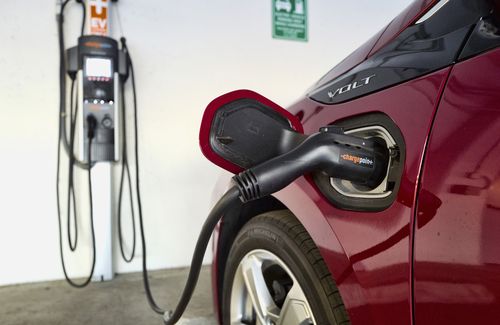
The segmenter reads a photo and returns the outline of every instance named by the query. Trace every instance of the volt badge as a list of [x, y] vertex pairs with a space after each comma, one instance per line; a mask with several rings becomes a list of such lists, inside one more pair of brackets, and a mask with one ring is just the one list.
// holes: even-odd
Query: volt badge
[[374, 74], [372, 75], [364, 78], [336, 89], [335, 91], [329, 91], [328, 94], [329, 98], [332, 99], [338, 95], [344, 94], [349, 92], [355, 89], [363, 87], [369, 84], [372, 79], [373, 78], [377, 76]]

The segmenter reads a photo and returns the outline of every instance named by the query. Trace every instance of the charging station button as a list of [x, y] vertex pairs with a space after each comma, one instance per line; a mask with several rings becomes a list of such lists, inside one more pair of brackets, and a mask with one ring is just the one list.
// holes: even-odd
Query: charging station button
[[109, 115], [105, 115], [101, 122], [101, 123], [104, 128], [111, 129], [113, 126], [113, 122]]

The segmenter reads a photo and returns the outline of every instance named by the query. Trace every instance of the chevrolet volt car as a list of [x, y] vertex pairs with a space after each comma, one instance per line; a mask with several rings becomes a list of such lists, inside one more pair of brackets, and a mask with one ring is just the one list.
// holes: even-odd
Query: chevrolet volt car
[[[221, 324], [293, 325], [297, 324], [360, 325], [438, 325], [500, 324], [500, 296], [500, 0], [416, 0], [384, 28], [327, 73], [287, 110], [299, 120], [306, 135], [330, 125], [360, 139], [379, 138], [390, 154], [384, 178], [375, 189], [332, 177], [322, 173], [306, 174], [273, 195], [230, 209], [224, 216], [214, 233], [212, 273], [215, 309]], [[229, 179], [221, 178], [215, 192], [222, 194], [228, 187]]]

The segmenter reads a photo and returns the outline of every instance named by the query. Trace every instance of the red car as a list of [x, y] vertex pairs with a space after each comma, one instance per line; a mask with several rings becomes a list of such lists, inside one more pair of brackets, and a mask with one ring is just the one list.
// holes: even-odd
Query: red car
[[[248, 203], [226, 212], [214, 236], [213, 286], [216, 311], [222, 324], [276, 324], [431, 325], [500, 324], [500, 0], [416, 0], [387, 26], [330, 71], [301, 99], [287, 109], [301, 122], [305, 134], [311, 134], [328, 125], [340, 126], [345, 133], [364, 138], [381, 138], [391, 154], [385, 178], [377, 188], [368, 188], [318, 173], [304, 176], [272, 196]], [[221, 194], [226, 188], [225, 179], [217, 187]]]

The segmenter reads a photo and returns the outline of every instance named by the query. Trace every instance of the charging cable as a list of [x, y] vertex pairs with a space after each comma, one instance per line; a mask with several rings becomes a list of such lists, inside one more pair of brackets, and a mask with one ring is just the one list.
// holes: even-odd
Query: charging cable
[[[373, 187], [378, 186], [384, 178], [389, 158], [389, 153], [386, 147], [382, 143], [368, 139], [362, 139], [333, 132], [329, 132], [329, 128], [323, 128], [321, 132], [313, 134], [288, 152], [248, 169], [233, 177], [233, 185], [212, 209], [203, 226], [196, 245], [187, 281], [180, 299], [174, 311], [163, 314], [165, 325], [175, 324], [183, 314], [193, 294], [199, 275], [204, 255], [212, 233], [215, 227], [224, 214], [232, 205], [241, 204], [268, 196], [284, 188], [301, 176], [316, 171], [321, 171], [333, 177], [347, 180]], [[373, 165], [367, 166], [358, 165], [341, 158], [345, 154], [360, 156], [372, 161]], [[357, 140], [358, 144], [355, 148], [350, 145], [351, 140]]]
[[[117, 214], [118, 228], [118, 235], [120, 251], [123, 259], [125, 262], [129, 263], [135, 258], [136, 242], [136, 233], [135, 212], [132, 187], [132, 183], [128, 155], [127, 127], [126, 108], [124, 90], [124, 81], [121, 81], [120, 85], [121, 89], [122, 109], [122, 150], [122, 161], [120, 181], [118, 196]], [[131, 214], [132, 234], [132, 245], [131, 252], [129, 257], [126, 256], [122, 231], [122, 203], [124, 188], [125, 177], [126, 175], [129, 192], [129, 200]], [[137, 133], [137, 129], [135, 129], [135, 134]], [[136, 170], [137, 174], [138, 170]]]
[[[147, 248], [145, 238], [145, 233], [142, 208], [142, 204], [140, 187], [139, 162], [138, 127], [137, 95], [134, 68], [130, 52], [124, 37], [120, 37], [121, 44], [126, 56], [128, 71], [129, 69], [132, 84], [134, 127], [134, 158], [136, 172], [135, 175], [135, 192], [136, 196], [140, 236], [142, 251], [142, 265], [143, 283], [148, 303], [153, 311], [163, 316], [167, 312], [159, 307], [155, 300], [151, 291], [148, 274], [147, 265]], [[127, 261], [124, 251], [121, 224], [121, 205], [124, 175], [126, 170], [128, 180], [129, 188], [131, 188], [130, 173], [128, 164], [126, 135], [123, 131], [123, 156], [124, 160], [123, 164], [120, 184], [118, 217], [119, 229], [118, 228], [119, 238], [119, 243], [123, 258]], [[126, 124], [125, 99], [123, 88], [123, 82], [122, 80], [123, 128]], [[129, 260], [133, 259], [133, 254], [135, 247], [135, 220], [132, 224], [134, 232], [132, 254]], [[131, 200], [130, 204], [133, 211], [134, 209], [132, 199], [132, 190], [130, 193]], [[134, 220], [134, 214], [132, 214], [132, 220]]]
[[[142, 265], [143, 283], [148, 303], [153, 311], [163, 316], [166, 324], [173, 324], [179, 320], [188, 304], [195, 288], [198, 280], [203, 261], [205, 250], [210, 240], [213, 229], [225, 211], [235, 204], [240, 204], [239, 197], [241, 192], [235, 187], [226, 193], [215, 206], [205, 222], [202, 228], [195, 250], [192, 260], [191, 266], [186, 285], [175, 311], [167, 311], [159, 307], [153, 296], [150, 286], [147, 267], [147, 248], [145, 238], [145, 233], [142, 209], [142, 204], [140, 187], [138, 133], [138, 118], [136, 85], [133, 62], [125, 39], [123, 36], [120, 40], [127, 59], [127, 65], [130, 71], [130, 75], [132, 83], [134, 124], [134, 156], [136, 172], [135, 185], [141, 245], [142, 247]], [[121, 205], [124, 179], [126, 172], [128, 181], [129, 188], [131, 187], [130, 172], [128, 164], [127, 145], [125, 127], [126, 129], [126, 117], [124, 91], [124, 86], [122, 81], [122, 88], [123, 118], [122, 123], [123, 131], [123, 152], [122, 157], [123, 161], [120, 184], [118, 208], [119, 238], [119, 243], [123, 258], [127, 260], [124, 251], [123, 239], [121, 233]], [[132, 254], [128, 259], [132, 259], [135, 246], [135, 236], [134, 234]], [[132, 222], [133, 230], [135, 235], [135, 223]], [[132, 198], [130, 204], [133, 211]], [[134, 214], [132, 214], [132, 220], [134, 220]]]
[[92, 278], [95, 266], [96, 258], [95, 235], [93, 215], [93, 206], [92, 183], [92, 176], [90, 167], [92, 160], [92, 141], [95, 136], [95, 130], [97, 122], [93, 115], [89, 115], [86, 120], [88, 132], [87, 133], [88, 143], [87, 147], [88, 163], [88, 177], [90, 217], [92, 242], [92, 263], [90, 272], [87, 278], [81, 283], [74, 282], [69, 276], [67, 272], [64, 257], [62, 233], [62, 222], [61, 218], [59, 190], [60, 172], [61, 138], [58, 142], [57, 171], [57, 194], [58, 208], [59, 234], [60, 252], [64, 276], [70, 285], [77, 288], [82, 288], [88, 285]]

